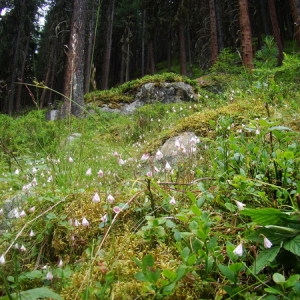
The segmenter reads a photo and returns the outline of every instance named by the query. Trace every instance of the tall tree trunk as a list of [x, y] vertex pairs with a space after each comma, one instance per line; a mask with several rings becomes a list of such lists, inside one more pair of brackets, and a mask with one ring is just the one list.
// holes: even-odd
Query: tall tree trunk
[[109, 5], [107, 11], [106, 26], [107, 26], [106, 30], [105, 39], [105, 49], [103, 65], [102, 72], [101, 89], [108, 89], [109, 74], [110, 66], [111, 49], [112, 45], [112, 35], [113, 29], [114, 9], [114, 0], [109, 0]]
[[73, 6], [73, 10], [70, 35], [67, 54], [67, 60], [65, 72], [64, 85], [64, 103], [62, 111], [62, 117], [68, 116], [72, 114], [76, 116], [81, 116], [83, 112], [84, 100], [84, 49], [85, 19], [85, 8], [86, 0], [74, 0]]
[[141, 76], [143, 77], [145, 74], [145, 36], [146, 18], [146, 9], [144, 9], [142, 15], [142, 36], [141, 53]]
[[221, 11], [220, 4], [219, 0], [215, 0], [216, 19], [217, 29], [217, 34], [218, 46], [218, 50], [220, 51], [224, 49], [224, 43], [222, 27], [221, 15]]
[[215, 0], [209, 0], [210, 21], [210, 40], [211, 60], [211, 64], [214, 64], [217, 59], [218, 55], [218, 45], [217, 26], [216, 17]]
[[252, 37], [250, 22], [250, 20], [248, 10], [248, 0], [239, 0], [239, 18], [241, 34], [242, 56], [243, 64], [249, 69], [253, 69]]
[[86, 57], [85, 70], [85, 75], [84, 92], [87, 93], [90, 91], [91, 82], [92, 66], [93, 62], [92, 60], [93, 52], [93, 48], [95, 33], [94, 29], [95, 23], [96, 22], [92, 19], [90, 19], [89, 24], [88, 40]]
[[13, 51], [13, 55], [12, 70], [11, 77], [9, 85], [8, 103], [7, 112], [11, 115], [14, 109], [15, 104], [16, 88], [16, 81], [18, 76], [19, 64], [19, 59], [20, 51], [22, 36], [24, 33], [24, 21], [26, 5], [25, 0], [22, 0], [19, 5], [20, 5], [20, 13], [18, 26], [16, 39], [15, 40]]
[[[19, 76], [18, 81], [23, 82], [24, 82], [24, 75], [26, 64], [28, 52], [29, 46], [29, 42], [30, 38], [29, 35], [26, 39], [26, 43], [25, 48], [22, 54], [23, 54], [21, 67], [20, 68], [20, 72]], [[20, 83], [17, 88], [17, 91], [15, 99], [15, 109], [16, 111], [20, 111], [21, 107], [21, 95], [23, 86]]]
[[268, 0], [269, 10], [273, 33], [274, 38], [277, 45], [278, 51], [278, 65], [280, 65], [282, 64], [283, 56], [283, 46], [281, 38], [280, 32], [277, 15], [276, 10], [275, 1], [273, 0]]
[[155, 72], [155, 64], [153, 44], [152, 40], [151, 39], [148, 43], [148, 47], [147, 62], [148, 67], [147, 68], [147, 73], [152, 74], [156, 73]]
[[184, 28], [184, 24], [182, 20], [181, 19], [178, 25], [179, 31], [179, 52], [180, 68], [180, 72], [182, 75], [186, 75], [187, 74], [186, 61], [186, 54], [185, 39]]
[[297, 42], [300, 46], [300, 0], [290, 0], [289, 2], [292, 16], [294, 24], [294, 35]]

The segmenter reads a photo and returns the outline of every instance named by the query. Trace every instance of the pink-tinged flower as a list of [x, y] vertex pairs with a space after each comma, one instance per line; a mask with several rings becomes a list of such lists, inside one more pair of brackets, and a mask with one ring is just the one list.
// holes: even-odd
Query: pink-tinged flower
[[29, 211], [31, 213], [35, 211], [35, 206], [34, 206], [30, 208]]
[[23, 210], [22, 210], [19, 215], [19, 217], [25, 217], [26, 215], [25, 211]]
[[149, 159], [150, 156], [149, 153], [144, 153], [141, 158], [141, 160], [145, 160], [144, 161]]
[[51, 281], [53, 279], [53, 275], [51, 271], [48, 271], [46, 275], [46, 280], [50, 280]]
[[35, 235], [35, 234], [33, 230], [31, 230], [29, 234], [30, 237], [34, 237]]
[[193, 146], [194, 145], [200, 142], [199, 138], [195, 136], [193, 137], [191, 137], [190, 142]]
[[163, 154], [159, 149], [156, 153], [155, 157], [157, 160], [161, 160], [163, 158]]
[[93, 173], [92, 172], [91, 168], [88, 168], [87, 172], [86, 170], [86, 175], [89, 176]]
[[20, 248], [20, 251], [25, 252], [26, 252], [27, 248], [26, 250], [26, 247], [22, 244]]
[[29, 189], [33, 186], [32, 185], [30, 182], [29, 184], [25, 185], [22, 187], [22, 191], [26, 192], [30, 190]]
[[98, 177], [102, 178], [104, 176], [104, 172], [100, 169], [97, 174], [98, 174]]
[[171, 171], [172, 169], [171, 165], [167, 162], [166, 161], [165, 168], [166, 171]]
[[170, 199], [169, 204], [174, 205], [176, 204], [176, 201], [174, 197], [172, 196]]
[[120, 157], [120, 154], [116, 151], [112, 154], [116, 157]]
[[74, 161], [72, 157], [69, 157], [68, 159], [69, 163], [73, 163]]
[[115, 200], [115, 199], [110, 193], [107, 197], [107, 203], [108, 201], [111, 205]]
[[236, 200], [234, 200], [238, 208], [238, 210], [243, 210], [246, 205], [246, 204], [243, 203]]
[[242, 256], [243, 254], [243, 245], [241, 242], [233, 251], [234, 254], [238, 256]]
[[63, 267], [63, 262], [61, 258], [58, 263], [58, 267]]
[[114, 213], [118, 214], [119, 213], [120, 213], [122, 209], [118, 206], [115, 206], [113, 209]]
[[5, 257], [6, 256], [2, 255], [0, 257], [0, 264], [3, 264], [1, 265], [5, 264]]
[[92, 198], [92, 202], [96, 202], [94, 203], [99, 202], [100, 202], [100, 197], [98, 193], [96, 192]]
[[108, 217], [106, 213], [105, 215], [101, 217], [101, 221], [104, 223], [106, 223], [108, 221]]
[[272, 243], [268, 238], [264, 236], [264, 247], [268, 249], [269, 248], [271, 248], [273, 244]]
[[149, 177], [152, 177], [153, 175], [154, 174], [150, 171], [149, 171], [145, 174]]
[[158, 169], [155, 165], [154, 167], [154, 171], [157, 173], [161, 172], [160, 171], [160, 169]]
[[88, 220], [84, 217], [83, 216], [82, 222], [82, 226], [87, 227], [90, 225]]

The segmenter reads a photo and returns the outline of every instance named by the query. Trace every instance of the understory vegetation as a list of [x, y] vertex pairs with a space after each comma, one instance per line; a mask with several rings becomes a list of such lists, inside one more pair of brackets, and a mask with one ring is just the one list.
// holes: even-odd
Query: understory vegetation
[[[267, 48], [263, 48], [257, 57], [256, 67], [251, 73], [232, 63], [236, 58], [235, 54], [224, 51], [206, 79], [209, 84], [195, 87], [200, 99], [187, 103], [145, 105], [128, 116], [104, 111], [95, 106], [89, 107], [86, 118], [45, 121], [45, 110], [36, 110], [15, 118], [0, 114], [0, 299], [274, 299], [300, 299], [300, 293], [300, 135], [299, 83], [300, 59], [297, 54], [285, 54], [283, 65], [279, 67], [273, 65]], [[199, 139], [191, 141], [194, 150], [175, 162], [162, 156], [159, 148], [167, 139], [187, 131], [195, 132]], [[121, 87], [105, 93], [119, 99], [126, 89]], [[170, 81], [170, 74], [160, 74], [159, 81]], [[130, 90], [136, 88], [136, 83], [127, 84]], [[175, 143], [173, 149], [185, 150]]]

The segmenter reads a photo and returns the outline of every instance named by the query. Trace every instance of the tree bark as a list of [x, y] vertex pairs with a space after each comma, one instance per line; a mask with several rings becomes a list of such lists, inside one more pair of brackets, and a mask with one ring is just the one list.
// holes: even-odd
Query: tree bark
[[248, 0], [239, 0], [239, 18], [241, 33], [242, 58], [244, 64], [246, 68], [251, 69], [253, 68], [252, 37], [250, 22], [250, 20], [248, 10]]
[[209, 0], [210, 21], [210, 40], [211, 60], [211, 64], [214, 64], [217, 59], [218, 55], [218, 45], [217, 26], [216, 17], [215, 0]]
[[114, 16], [114, 0], [109, 0], [109, 5], [107, 11], [107, 19], [106, 23], [107, 29], [106, 27], [105, 42], [105, 49], [103, 65], [102, 72], [101, 89], [108, 89], [109, 74], [110, 68], [110, 62], [112, 43], [113, 22]]
[[179, 31], [179, 52], [180, 68], [180, 72], [182, 75], [186, 75], [187, 74], [186, 59], [186, 54], [185, 39], [184, 28], [184, 24], [182, 20], [181, 19], [178, 25]]
[[70, 116], [72, 114], [76, 116], [81, 116], [83, 112], [84, 102], [84, 49], [85, 19], [85, 0], [74, 0], [73, 7], [73, 12], [72, 16], [71, 29], [69, 41], [67, 52], [67, 61], [65, 70], [64, 87], [64, 104], [62, 110], [62, 117]]
[[274, 38], [277, 45], [278, 51], [278, 65], [280, 65], [282, 64], [283, 56], [283, 46], [281, 38], [280, 32], [277, 15], [276, 10], [276, 8], [274, 0], [268, 0], [269, 10], [273, 33]]
[[299, 46], [300, 44], [300, 0], [290, 0], [289, 2], [292, 16], [294, 24], [294, 35], [296, 40]]

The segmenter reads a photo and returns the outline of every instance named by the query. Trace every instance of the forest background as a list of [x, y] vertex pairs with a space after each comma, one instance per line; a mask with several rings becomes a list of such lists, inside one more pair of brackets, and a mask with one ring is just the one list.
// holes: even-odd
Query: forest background
[[[296, 0], [230, 0], [226, 1], [214, 0], [190, 1], [178, 0], [171, 1], [127, 0], [76, 0], [72, 1], [52, 0], [20, 0], [16, 1], [0, 1], [0, 37], [1, 41], [0, 52], [0, 112], [12, 114], [33, 105], [43, 108], [63, 100], [54, 90], [81, 103], [84, 94], [97, 89], [106, 89], [139, 77], [164, 71], [175, 72], [195, 78], [205, 74], [215, 61], [223, 49], [229, 49], [241, 58], [236, 60], [237, 65], [242, 63], [251, 70], [253, 64], [253, 55], [262, 47], [265, 36], [273, 35], [278, 49], [278, 65], [282, 63], [284, 47], [290, 45], [288, 41], [299, 41], [300, 3]], [[49, 88], [30, 87], [24, 84], [34, 82]], [[44, 27], [40, 22], [45, 13], [47, 9]], [[77, 38], [78, 44], [74, 43], [74, 34], [78, 34]]]

